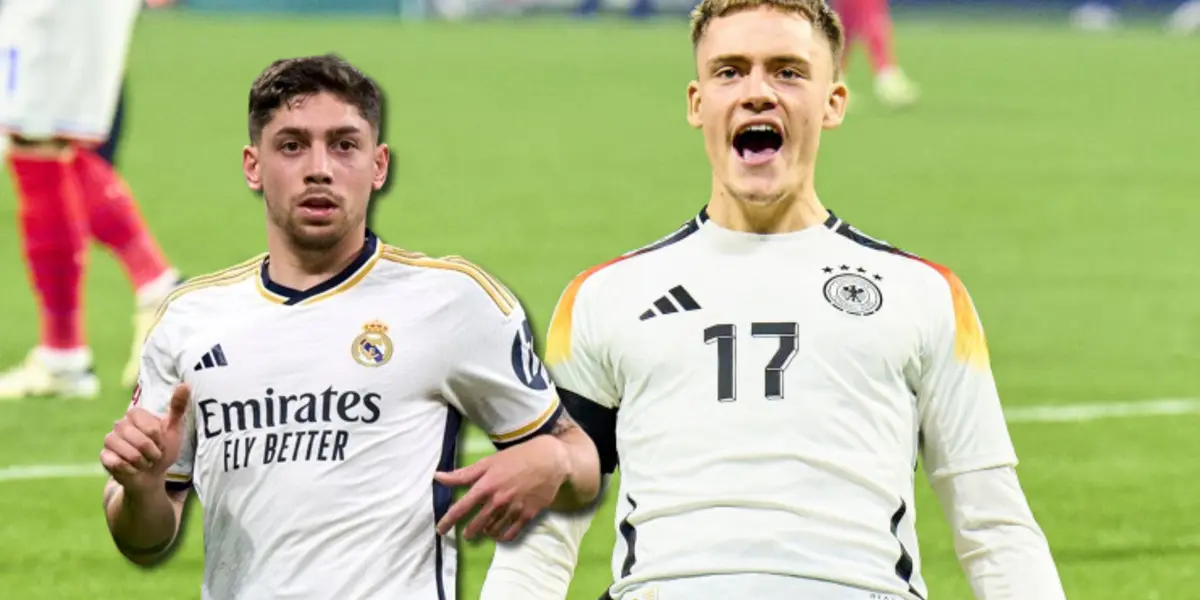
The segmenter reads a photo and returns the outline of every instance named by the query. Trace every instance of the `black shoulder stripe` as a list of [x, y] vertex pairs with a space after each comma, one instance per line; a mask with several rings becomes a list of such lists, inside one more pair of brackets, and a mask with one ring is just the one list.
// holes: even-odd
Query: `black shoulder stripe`
[[833, 230], [837, 233], [865, 247], [881, 251], [905, 256], [915, 258], [915, 255], [891, 245], [884, 241], [878, 240], [865, 234], [845, 221], [843, 221]]
[[612, 474], [618, 465], [618, 458], [615, 432], [617, 416], [617, 409], [604, 407], [572, 391], [559, 387], [558, 391], [560, 399], [567, 412], [591, 438], [596, 446], [600, 459], [601, 473]]
[[686, 238], [699, 230], [700, 224], [696, 219], [692, 219], [667, 236], [662, 238], [647, 246], [626, 253], [620, 258], [629, 258], [655, 251], [676, 243]]

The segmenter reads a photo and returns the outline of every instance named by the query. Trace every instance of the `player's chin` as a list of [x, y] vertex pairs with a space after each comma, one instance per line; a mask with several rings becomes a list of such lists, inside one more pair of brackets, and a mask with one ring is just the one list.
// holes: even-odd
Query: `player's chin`
[[757, 205], [770, 205], [785, 197], [788, 190], [783, 177], [779, 174], [771, 173], [754, 173], [736, 175], [730, 183], [729, 187], [737, 199], [748, 204]]
[[317, 219], [313, 218], [302, 218], [294, 221], [290, 230], [293, 241], [300, 247], [308, 249], [321, 250], [332, 248], [340, 241], [347, 231], [344, 219], [326, 218]]

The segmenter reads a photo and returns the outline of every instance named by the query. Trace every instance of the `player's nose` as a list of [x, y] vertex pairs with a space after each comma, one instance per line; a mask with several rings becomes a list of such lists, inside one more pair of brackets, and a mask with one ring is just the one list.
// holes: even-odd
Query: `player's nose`
[[332, 158], [328, 150], [323, 147], [318, 146], [308, 153], [308, 163], [306, 167], [305, 183], [312, 185], [328, 185], [332, 183], [333, 176], [332, 171]]
[[742, 104], [743, 108], [756, 112], [762, 112], [775, 107], [778, 101], [775, 91], [765, 75], [756, 70], [743, 79], [743, 91]]

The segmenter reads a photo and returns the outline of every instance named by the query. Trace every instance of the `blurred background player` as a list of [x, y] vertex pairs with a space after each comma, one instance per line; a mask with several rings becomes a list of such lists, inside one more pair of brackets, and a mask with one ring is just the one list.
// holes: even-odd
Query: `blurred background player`
[[126, 387], [136, 379], [138, 349], [157, 306], [178, 283], [178, 277], [143, 221], [128, 188], [111, 164], [115, 144], [108, 144], [120, 95], [127, 51], [140, 0], [5, 0], [0, 6], [0, 38], [7, 42], [0, 101], [0, 129], [10, 138], [7, 162], [19, 199], [19, 223], [23, 252], [39, 305], [40, 340], [23, 363], [0, 374], [0, 400], [42, 396], [91, 398], [99, 394], [99, 380], [92, 369], [92, 358], [84, 331], [81, 298], [88, 240], [94, 238], [113, 252], [134, 286], [137, 302], [131, 357], [121, 376]]
[[893, 29], [888, 0], [834, 0], [830, 3], [842, 19], [846, 40], [846, 51], [843, 56], [843, 70], [847, 65], [849, 56], [856, 41], [864, 42], [867, 48], [874, 77], [874, 89], [876, 96], [881, 103], [894, 108], [904, 107], [915, 103], [919, 95], [919, 89], [907, 76], [897, 63], [893, 42]]

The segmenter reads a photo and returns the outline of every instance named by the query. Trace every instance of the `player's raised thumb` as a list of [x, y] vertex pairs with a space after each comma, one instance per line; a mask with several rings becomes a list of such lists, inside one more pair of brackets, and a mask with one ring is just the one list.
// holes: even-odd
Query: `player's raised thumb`
[[451, 472], [436, 472], [434, 476], [435, 480], [443, 485], [452, 486], [459, 486], [470, 485], [480, 478], [486, 471], [485, 459], [468, 466]]
[[167, 430], [174, 431], [178, 429], [186, 414], [189, 406], [190, 398], [190, 387], [185, 383], [178, 385], [174, 390], [170, 402], [167, 414], [165, 418], [165, 425]]

